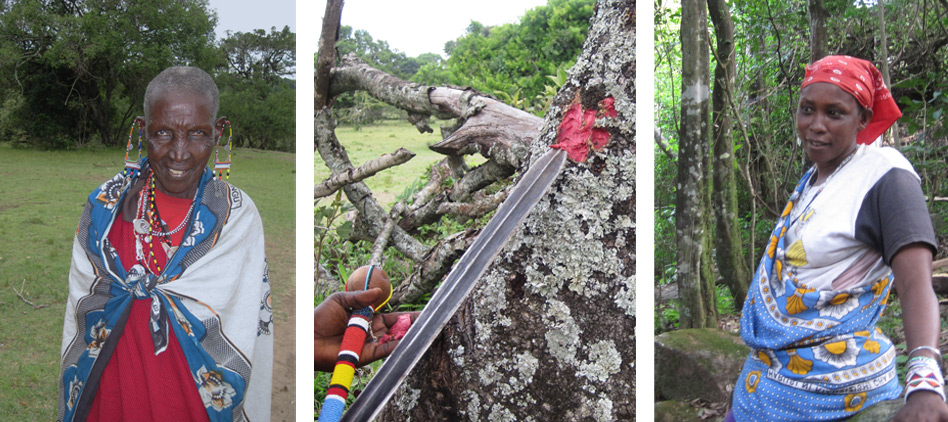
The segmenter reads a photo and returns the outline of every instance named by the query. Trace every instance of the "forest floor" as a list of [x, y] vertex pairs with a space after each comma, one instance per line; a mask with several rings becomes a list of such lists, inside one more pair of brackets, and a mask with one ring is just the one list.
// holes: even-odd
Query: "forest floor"
[[[14, 149], [0, 143], [0, 322], [0, 361], [4, 362], [4, 371], [0, 378], [0, 420], [55, 420], [59, 359], [72, 244], [78, 220], [89, 193], [122, 169], [124, 148], [88, 148], [77, 151], [46, 151]], [[274, 306], [275, 355], [272, 421], [295, 420], [295, 154], [277, 152], [237, 149], [234, 153], [234, 168], [229, 181], [246, 192], [254, 201], [263, 219]]]

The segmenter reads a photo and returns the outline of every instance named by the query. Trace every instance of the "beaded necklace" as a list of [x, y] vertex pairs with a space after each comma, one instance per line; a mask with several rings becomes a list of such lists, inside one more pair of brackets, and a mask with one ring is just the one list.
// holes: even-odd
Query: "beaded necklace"
[[[156, 205], [156, 190], [154, 174], [150, 169], [144, 188], [140, 194], [135, 218], [133, 222], [136, 250], [136, 260], [150, 272], [148, 262], [152, 262], [158, 273], [162, 272], [154, 252], [156, 237], [160, 245], [171, 248], [171, 236], [182, 230], [186, 225], [194, 208], [197, 197], [197, 190], [189, 208], [184, 217], [175, 229], [166, 232], [162, 230], [162, 221]], [[146, 261], [144, 249], [144, 244], [148, 244], [149, 257]]]

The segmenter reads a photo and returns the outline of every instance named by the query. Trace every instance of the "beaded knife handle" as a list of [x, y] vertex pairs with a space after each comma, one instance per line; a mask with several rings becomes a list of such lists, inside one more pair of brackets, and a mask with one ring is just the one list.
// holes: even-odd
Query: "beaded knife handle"
[[[318, 422], [338, 422], [341, 418], [352, 382], [368, 332], [370, 328], [374, 311], [380, 309], [388, 301], [387, 297], [384, 302], [374, 307], [368, 306], [353, 311], [346, 328], [325, 398], [321, 410]], [[365, 269], [365, 280], [362, 290], [367, 290], [372, 287], [387, 287], [390, 298], [392, 290], [388, 278], [381, 269], [375, 270], [374, 264], [357, 270], [352, 274], [356, 276], [359, 271]], [[346, 291], [355, 290], [350, 288], [348, 281]], [[372, 279], [375, 272], [376, 277]]]

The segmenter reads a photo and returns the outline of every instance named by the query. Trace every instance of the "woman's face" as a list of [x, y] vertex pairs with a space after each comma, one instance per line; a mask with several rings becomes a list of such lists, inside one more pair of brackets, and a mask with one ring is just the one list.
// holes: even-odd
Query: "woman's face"
[[219, 130], [223, 127], [224, 117], [215, 123], [212, 106], [209, 99], [205, 96], [193, 93], [168, 91], [159, 95], [150, 106], [149, 114], [145, 118], [145, 129], [148, 145], [148, 157], [155, 176], [157, 189], [170, 196], [189, 198], [193, 196], [206, 166], [215, 142], [215, 129]]
[[865, 128], [872, 116], [871, 109], [862, 109], [852, 95], [833, 84], [820, 82], [809, 85], [802, 90], [796, 117], [797, 130], [807, 156], [816, 163], [821, 173], [832, 172], [856, 147], [856, 136], [859, 131]]

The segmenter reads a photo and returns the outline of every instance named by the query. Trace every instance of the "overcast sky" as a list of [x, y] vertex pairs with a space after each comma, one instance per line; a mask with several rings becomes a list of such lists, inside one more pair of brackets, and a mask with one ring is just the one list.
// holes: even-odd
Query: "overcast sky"
[[[375, 40], [386, 40], [390, 47], [413, 57], [429, 52], [444, 55], [443, 47], [446, 42], [461, 37], [472, 20], [490, 26], [519, 21], [526, 11], [538, 6], [547, 4], [547, 0], [486, 0], [476, 1], [412, 0], [399, 1], [385, 0], [347, 0], [344, 5], [341, 22], [356, 29], [363, 29], [369, 32]], [[325, 7], [325, 0], [316, 0], [313, 4], [311, 13], [315, 13], [315, 27], [318, 34]]]
[[216, 10], [218, 17], [218, 25], [216, 29], [216, 36], [218, 41], [224, 38], [227, 30], [234, 32], [248, 32], [255, 29], [264, 29], [269, 33], [272, 26], [281, 31], [284, 26], [289, 25], [292, 32], [296, 32], [296, 0], [270, 0], [265, 2], [258, 0], [209, 0], [209, 8]]

